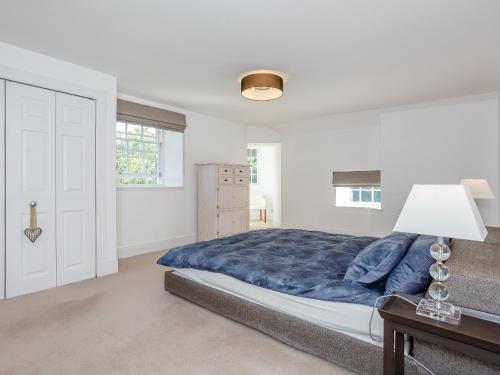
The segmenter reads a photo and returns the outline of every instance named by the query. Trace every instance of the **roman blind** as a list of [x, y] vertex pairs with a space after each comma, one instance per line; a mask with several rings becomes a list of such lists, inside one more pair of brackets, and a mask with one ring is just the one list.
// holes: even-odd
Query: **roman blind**
[[186, 120], [185, 115], [171, 111], [140, 104], [119, 99], [117, 101], [117, 121], [122, 122], [148, 126], [179, 132], [184, 132], [186, 127]]
[[380, 170], [373, 170], [369, 171], [349, 171], [333, 172], [332, 182], [334, 186], [380, 186], [381, 176]]

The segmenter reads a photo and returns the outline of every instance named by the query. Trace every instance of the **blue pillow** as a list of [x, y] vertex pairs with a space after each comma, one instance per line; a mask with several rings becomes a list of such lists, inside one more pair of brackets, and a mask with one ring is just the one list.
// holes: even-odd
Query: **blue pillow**
[[[385, 294], [389, 294], [393, 292], [398, 292], [410, 294], [416, 294], [421, 292], [427, 288], [431, 280], [429, 272], [429, 268], [435, 261], [430, 254], [430, 247], [438, 239], [434, 236], [421, 235], [413, 242], [404, 256], [391, 272], [387, 280], [385, 288]], [[449, 240], [445, 238], [445, 243], [449, 244]]]
[[396, 232], [393, 233], [370, 244], [356, 256], [347, 271], [344, 277], [344, 282], [349, 283], [355, 283], [363, 285], [368, 285], [373, 284], [383, 279], [387, 276], [403, 257], [410, 244], [419, 236], [415, 234]]

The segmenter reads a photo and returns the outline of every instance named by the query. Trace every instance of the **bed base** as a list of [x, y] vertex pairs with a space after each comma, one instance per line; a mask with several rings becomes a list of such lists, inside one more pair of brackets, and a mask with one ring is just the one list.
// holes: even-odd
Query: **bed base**
[[306, 321], [262, 306], [192, 281], [177, 275], [168, 270], [165, 274], [165, 290], [170, 292], [218, 314], [264, 333], [286, 344], [334, 363], [359, 374], [382, 374], [383, 358], [383, 352], [382, 348], [341, 333], [328, 329]]
[[[382, 374], [382, 366], [383, 349], [352, 337], [276, 311], [197, 283], [167, 271], [165, 275], [165, 289], [175, 294], [221, 315], [260, 331], [289, 345], [339, 365], [360, 374]], [[448, 262], [453, 272], [448, 284], [454, 304], [500, 316], [500, 281], [497, 270], [500, 265], [500, 228], [488, 227], [488, 235], [484, 242], [456, 240], [452, 242], [453, 255]], [[500, 367], [432, 345], [420, 340], [414, 340], [412, 354], [429, 368], [442, 375], [489, 374], [500, 375]], [[405, 373], [417, 375], [416, 366], [405, 357]]]

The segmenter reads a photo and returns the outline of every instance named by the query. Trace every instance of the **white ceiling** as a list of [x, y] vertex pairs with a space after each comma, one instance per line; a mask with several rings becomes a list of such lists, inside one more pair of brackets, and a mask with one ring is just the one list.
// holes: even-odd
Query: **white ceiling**
[[[291, 0], [86, 0], [82, 1], [40, 0], [0, 0], [0, 40], [117, 76], [120, 92], [248, 124], [270, 125], [314, 116], [363, 110], [493, 91], [500, 87], [500, 0]], [[238, 78], [243, 72], [254, 69], [272, 69], [284, 72], [288, 77], [283, 98], [270, 102], [251, 102], [240, 97]]]

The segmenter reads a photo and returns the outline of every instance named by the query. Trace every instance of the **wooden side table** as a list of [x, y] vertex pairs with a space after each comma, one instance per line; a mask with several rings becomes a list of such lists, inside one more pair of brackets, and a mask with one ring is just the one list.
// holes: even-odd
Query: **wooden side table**
[[404, 374], [404, 334], [408, 335], [436, 345], [469, 355], [500, 366], [500, 324], [472, 317], [462, 314], [460, 325], [456, 326], [417, 315], [415, 306], [400, 298], [390, 296], [378, 311], [384, 320], [384, 375]]

